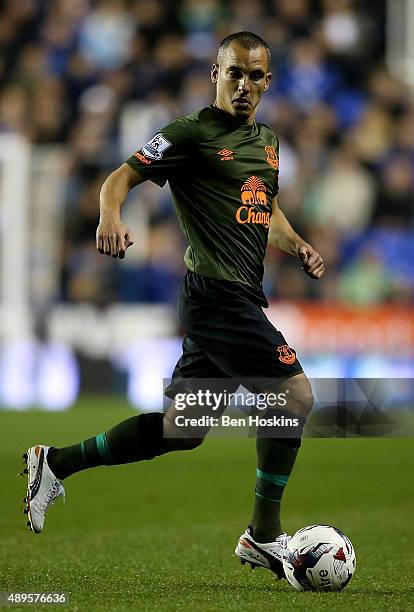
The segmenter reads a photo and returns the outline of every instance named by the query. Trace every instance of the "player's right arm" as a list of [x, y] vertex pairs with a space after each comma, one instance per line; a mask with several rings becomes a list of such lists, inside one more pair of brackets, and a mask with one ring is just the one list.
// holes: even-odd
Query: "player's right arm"
[[101, 189], [100, 198], [100, 219], [96, 235], [96, 245], [99, 253], [109, 255], [123, 259], [127, 248], [133, 244], [132, 232], [121, 221], [120, 210], [130, 190], [135, 186], [146, 180], [150, 180], [162, 187], [170, 177], [175, 175], [187, 167], [187, 163], [192, 154], [193, 141], [190, 130], [185, 119], [179, 118], [163, 128], [145, 145], [128, 158], [126, 162], [108, 176]]
[[102, 186], [100, 194], [100, 219], [96, 234], [96, 246], [99, 253], [123, 259], [128, 247], [132, 246], [133, 242], [132, 233], [128, 228], [121, 220], [120, 210], [129, 192], [132, 188], [146, 180], [134, 169], [126, 163], [124, 163], [109, 175]]

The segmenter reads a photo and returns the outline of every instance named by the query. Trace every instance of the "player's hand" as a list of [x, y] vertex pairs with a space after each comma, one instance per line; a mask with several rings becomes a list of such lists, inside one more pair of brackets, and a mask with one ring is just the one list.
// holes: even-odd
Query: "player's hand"
[[126, 225], [119, 220], [109, 220], [101, 218], [96, 233], [96, 247], [99, 253], [118, 258], [123, 259], [128, 248], [133, 245], [133, 237], [131, 232]]
[[319, 279], [324, 273], [325, 269], [323, 260], [320, 254], [316, 251], [309, 245], [305, 245], [298, 249], [298, 256], [302, 263], [302, 268], [308, 276], [314, 279]]

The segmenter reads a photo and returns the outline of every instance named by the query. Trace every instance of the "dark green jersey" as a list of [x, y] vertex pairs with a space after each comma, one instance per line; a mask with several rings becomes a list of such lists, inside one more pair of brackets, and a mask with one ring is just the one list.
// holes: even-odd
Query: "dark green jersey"
[[211, 105], [174, 121], [161, 130], [150, 142], [128, 159], [127, 163], [145, 178], [150, 179], [161, 186], [168, 180], [179, 221], [189, 243], [184, 257], [188, 268], [199, 275], [244, 283], [255, 289], [260, 289], [263, 275], [263, 265], [272, 210], [272, 199], [278, 192], [278, 141], [272, 130], [263, 124], [240, 124], [231, 115]]

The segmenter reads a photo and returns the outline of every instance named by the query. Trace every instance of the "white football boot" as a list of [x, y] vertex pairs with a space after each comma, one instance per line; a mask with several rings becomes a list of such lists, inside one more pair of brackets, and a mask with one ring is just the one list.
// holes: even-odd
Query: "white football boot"
[[25, 507], [24, 511], [28, 517], [27, 526], [36, 533], [40, 533], [44, 528], [45, 515], [50, 505], [54, 503], [59, 496], [65, 496], [64, 488], [60, 480], [58, 480], [51, 470], [47, 461], [47, 455], [50, 447], [42, 445], [37, 445], [30, 448], [22, 455], [27, 467], [23, 471], [28, 477], [28, 484], [26, 498], [24, 498]]
[[242, 564], [249, 563], [252, 569], [256, 567], [263, 567], [271, 570], [275, 575], [277, 579], [285, 578], [283, 566], [283, 561], [286, 551], [287, 543], [291, 537], [284, 533], [278, 536], [275, 541], [267, 543], [259, 543], [254, 540], [252, 536], [249, 527], [240, 537], [235, 550], [236, 555], [240, 558]]

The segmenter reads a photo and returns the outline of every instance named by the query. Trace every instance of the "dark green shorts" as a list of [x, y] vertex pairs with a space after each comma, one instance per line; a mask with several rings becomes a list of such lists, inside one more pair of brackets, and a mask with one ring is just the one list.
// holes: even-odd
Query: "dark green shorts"
[[262, 379], [270, 384], [278, 379], [288, 378], [303, 371], [294, 351], [287, 343], [282, 334], [269, 322], [261, 307], [267, 305], [264, 295], [240, 283], [219, 280], [203, 277], [188, 271], [183, 281], [178, 304], [178, 319], [185, 332], [183, 343], [183, 353], [176, 365], [171, 382], [165, 393], [169, 398], [173, 398], [187, 379], [235, 379], [235, 388], [246, 379]]

